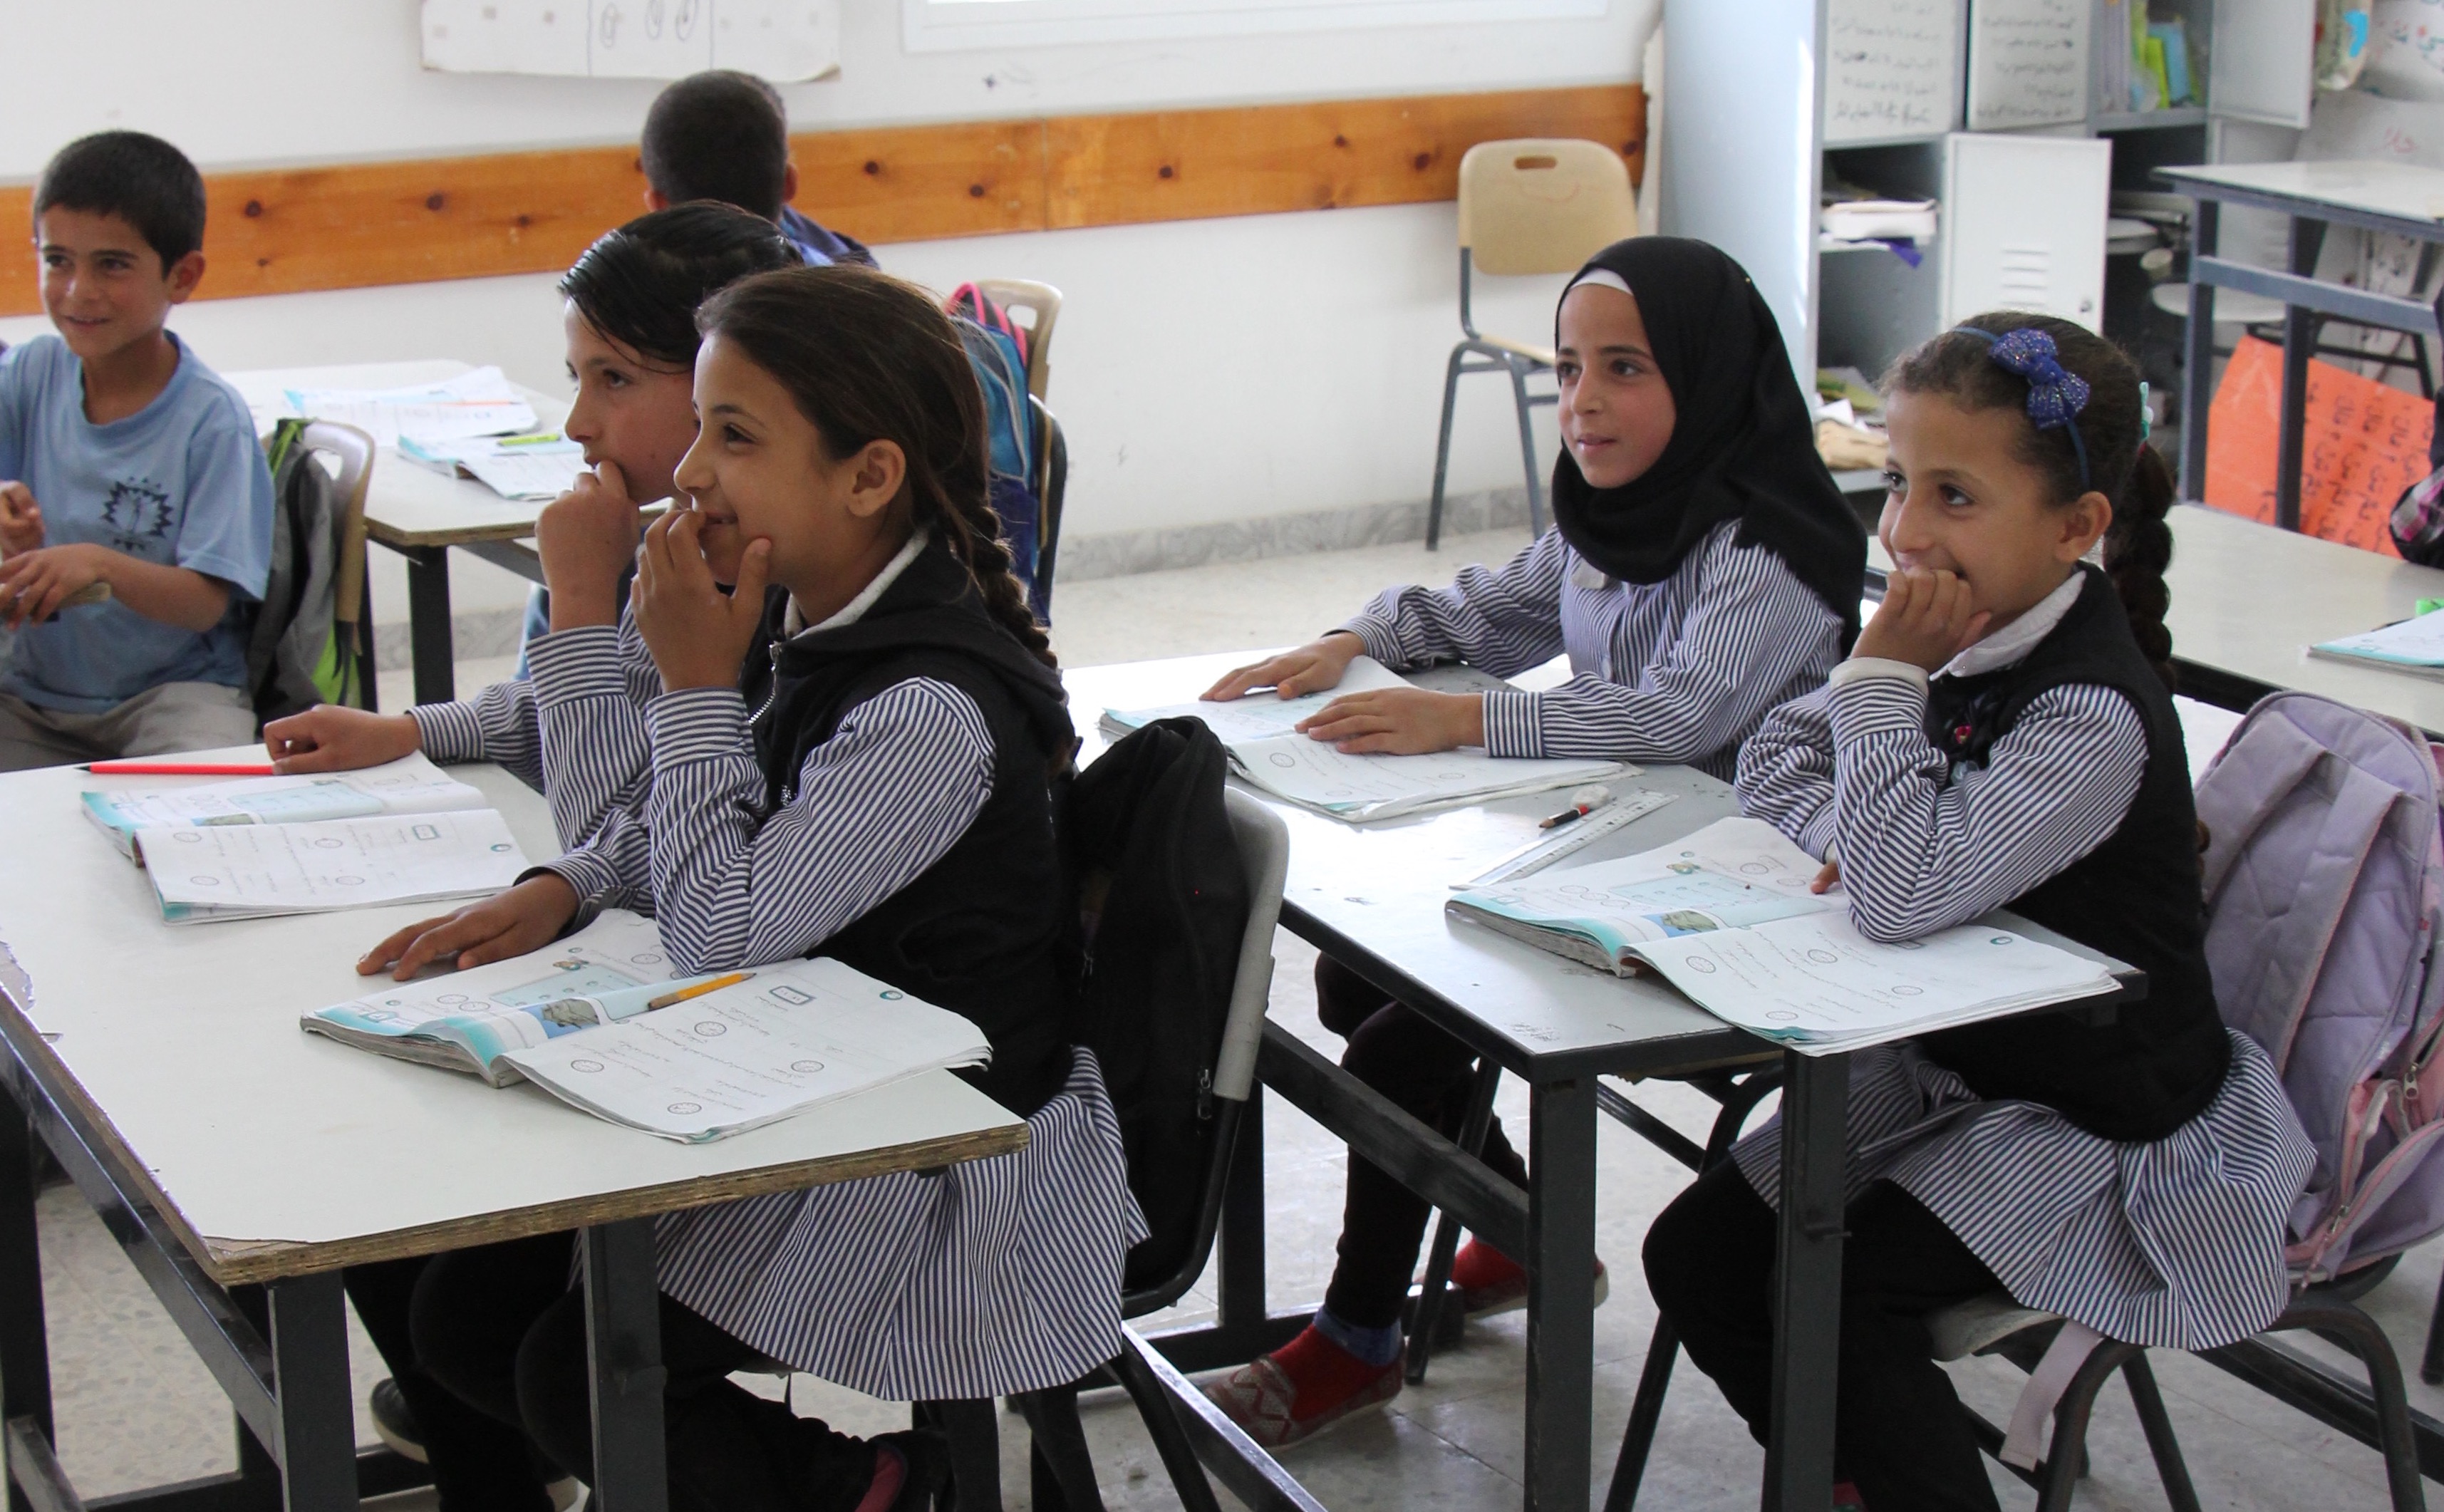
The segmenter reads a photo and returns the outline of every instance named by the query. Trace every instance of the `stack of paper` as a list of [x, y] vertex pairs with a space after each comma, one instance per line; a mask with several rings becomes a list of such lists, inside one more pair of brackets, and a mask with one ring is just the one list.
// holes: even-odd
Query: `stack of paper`
[[2116, 984], [2103, 966], [1990, 923], [1960, 925], [1899, 946], [1870, 942], [1851, 925], [1845, 894], [1808, 891], [1819, 865], [1766, 822], [1728, 818], [1653, 852], [1459, 893], [1446, 906], [1455, 914], [1621, 976], [1649, 966], [1716, 1018], [1808, 1054], [1829, 1054], [2111, 991]]
[[167, 921], [178, 924], [333, 911], [487, 894], [510, 885], [529, 865], [499, 813], [490, 809], [312, 822], [138, 828], [135, 840]]
[[2444, 680], [2444, 610], [2437, 610], [2366, 633], [2311, 645], [2309, 655], [2372, 666]]
[[538, 422], [533, 409], [518, 396], [499, 367], [481, 367], [438, 383], [384, 390], [287, 390], [287, 401], [301, 415], [356, 426], [371, 434], [378, 444], [396, 447], [404, 435], [424, 442], [531, 432]]
[[613, 910], [578, 934], [527, 956], [425, 982], [398, 986], [303, 1016], [305, 1029], [385, 1054], [479, 1074], [495, 1086], [528, 1079], [573, 1106], [614, 1123], [685, 1142], [708, 1142], [932, 1070], [979, 1065], [990, 1060], [990, 1043], [972, 1023], [829, 959], [796, 960], [708, 978], [672, 981], [652, 922]]
[[1196, 701], [1136, 710], [1106, 710], [1102, 724], [1117, 735], [1166, 717], [1194, 717], [1211, 728], [1229, 752], [1235, 772], [1252, 784], [1294, 803], [1356, 823], [1636, 774], [1639, 768], [1619, 762], [1499, 758], [1466, 749], [1414, 756], [1350, 755], [1295, 731], [1296, 725], [1339, 697], [1354, 692], [1411, 686], [1370, 656], [1355, 658], [1335, 689], [1286, 699], [1267, 691], [1227, 703]]
[[1896, 240], [1933, 241], [1937, 233], [1937, 203], [1932, 200], [1864, 199], [1825, 204], [1821, 211], [1821, 230], [1825, 235], [1843, 241]]
[[452, 778], [419, 753], [391, 763], [352, 771], [302, 776], [254, 778], [166, 790], [86, 791], [81, 795], [86, 816], [130, 858], [137, 855], [136, 836], [139, 830], [308, 822], [369, 817], [482, 809], [489, 805], [482, 792]]

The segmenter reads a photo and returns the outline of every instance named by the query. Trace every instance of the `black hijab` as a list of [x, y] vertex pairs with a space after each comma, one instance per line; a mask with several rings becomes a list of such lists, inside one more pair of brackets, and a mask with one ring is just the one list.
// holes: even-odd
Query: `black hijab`
[[1639, 583], [1660, 582], [1721, 522], [1738, 520], [1736, 544], [1770, 549], [1842, 621], [1846, 646], [1858, 632], [1865, 557], [1865, 534], [1815, 449], [1811, 408], [1801, 396], [1773, 315], [1739, 264], [1711, 244], [1685, 238], [1647, 236], [1619, 242], [1596, 254], [1580, 273], [1607, 268], [1629, 286], [1677, 413], [1675, 429], [1662, 453], [1642, 475], [1614, 489], [1592, 488], [1566, 451], [1556, 464], [1551, 489], [1555, 524], [1580, 557], [1613, 578]]

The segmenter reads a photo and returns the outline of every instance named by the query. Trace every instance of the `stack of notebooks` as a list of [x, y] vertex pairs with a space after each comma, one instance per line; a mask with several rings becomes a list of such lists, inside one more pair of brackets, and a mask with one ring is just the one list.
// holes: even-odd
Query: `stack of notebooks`
[[1252, 785], [1316, 812], [1353, 822], [1386, 819], [1635, 774], [1639, 768], [1619, 762], [1491, 757], [1480, 750], [1461, 749], [1416, 756], [1349, 755], [1294, 730], [1297, 724], [1339, 697], [1355, 692], [1412, 686], [1373, 658], [1361, 655], [1351, 663], [1338, 687], [1287, 700], [1268, 690], [1227, 703], [1201, 700], [1136, 710], [1105, 710], [1101, 723], [1113, 735], [1122, 735], [1160, 718], [1191, 716], [1208, 725], [1227, 749], [1235, 772]]
[[359, 771], [313, 776], [254, 778], [173, 789], [88, 791], [81, 795], [85, 815], [120, 851], [144, 865], [166, 922], [182, 924], [451, 899], [486, 894], [510, 885], [530, 865], [502, 819], [478, 790], [447, 776], [421, 754]]
[[982, 1065], [991, 1056], [987, 1040], [972, 1023], [828, 959], [798, 959], [714, 976], [675, 979], [652, 921], [614, 909], [579, 932], [531, 954], [421, 982], [399, 984], [302, 1016], [304, 1029], [384, 1055], [478, 1076], [496, 1088], [528, 1079], [571, 1105], [613, 1123], [683, 1142], [710, 1142], [934, 1069]]
[[1719, 821], [1670, 845], [1641, 854], [1461, 891], [1446, 906], [1455, 915], [1620, 976], [1652, 968], [1714, 1017], [1812, 1056], [1840, 1052], [2117, 990], [2103, 965], [1985, 921], [1958, 926], [1898, 946], [1869, 941], [1851, 924], [1844, 894], [1809, 892], [1820, 864], [1764, 821], [1737, 817]]

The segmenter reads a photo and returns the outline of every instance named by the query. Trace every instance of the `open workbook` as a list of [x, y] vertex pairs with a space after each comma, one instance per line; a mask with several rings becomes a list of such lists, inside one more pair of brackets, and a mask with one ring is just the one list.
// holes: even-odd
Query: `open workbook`
[[1731, 817], [1655, 851], [1458, 893], [1446, 907], [1459, 916], [1621, 976], [1650, 967], [1707, 1011], [1741, 1028], [1813, 1055], [1855, 1049], [1945, 1027], [2113, 991], [2117, 985], [2105, 966], [1991, 922], [1966, 923], [1897, 946], [1869, 941], [1853, 927], [1842, 892], [1810, 893], [1819, 863], [1761, 820]]
[[540, 951], [456, 973], [398, 985], [303, 1015], [304, 1029], [378, 1053], [479, 1076], [496, 1088], [525, 1079], [605, 1120], [686, 1143], [714, 1140], [930, 1070], [984, 1064], [990, 1045], [973, 1023], [828, 959], [802, 959], [707, 977], [674, 979], [652, 921], [614, 909], [581, 931]]
[[316, 913], [485, 895], [511, 885], [530, 865], [499, 812], [488, 808], [469, 811], [380, 816], [317, 822], [151, 828], [137, 831], [137, 848], [167, 923], [181, 924]]
[[2310, 655], [2330, 660], [2351, 662], [2444, 681], [2444, 608], [2361, 634], [2315, 644], [2307, 648]]
[[1620, 762], [1492, 757], [1477, 749], [1457, 749], [1423, 755], [1351, 755], [1295, 731], [1296, 725], [1335, 699], [1355, 692], [1412, 686], [1371, 657], [1355, 657], [1336, 688], [1289, 699], [1265, 690], [1227, 703], [1195, 700], [1150, 709], [1104, 711], [1103, 728], [1119, 736], [1164, 717], [1191, 717], [1205, 723], [1225, 746], [1236, 772], [1254, 786], [1317, 812], [1356, 823], [1635, 774], [1639, 768]]
[[125, 855], [137, 857], [136, 836], [141, 830], [293, 823], [361, 818], [485, 809], [490, 802], [478, 789], [452, 778], [420, 753], [359, 770], [312, 775], [262, 777], [167, 789], [86, 791], [81, 795], [85, 815]]

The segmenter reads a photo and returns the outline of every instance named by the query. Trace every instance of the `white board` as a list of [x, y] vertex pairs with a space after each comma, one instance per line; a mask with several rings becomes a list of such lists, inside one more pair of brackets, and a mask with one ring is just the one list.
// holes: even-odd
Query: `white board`
[[1941, 136], [1957, 124], [1959, 108], [1960, 7], [1957, 0], [1830, 0], [1827, 12], [1824, 139], [1825, 145]]
[[676, 79], [708, 68], [735, 68], [776, 82], [806, 81], [838, 71], [840, 55], [839, 0], [422, 0], [420, 28], [424, 67], [440, 71], [613, 78]]
[[2090, 0], [1971, 0], [1967, 122], [1972, 132], [2085, 121], [2088, 114], [2090, 77], [2089, 54], [2093, 16]]

